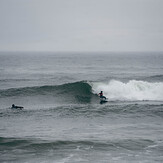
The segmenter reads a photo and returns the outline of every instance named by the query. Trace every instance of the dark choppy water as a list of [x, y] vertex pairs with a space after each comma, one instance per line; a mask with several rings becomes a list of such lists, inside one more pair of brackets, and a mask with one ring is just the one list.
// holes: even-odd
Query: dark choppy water
[[[0, 162], [44, 162], [67, 163], [87, 162], [91, 163], [95, 163], [139, 162], [143, 163], [152, 162], [163, 162], [163, 53], [157, 53], [83, 53], [64, 53], [29, 53], [25, 52], [13, 53], [1, 52], [0, 55], [0, 156]], [[108, 98], [109, 102], [101, 105], [97, 93], [103, 89], [104, 95]], [[10, 105], [14, 104], [24, 106], [24, 110], [14, 109], [10, 109]]]

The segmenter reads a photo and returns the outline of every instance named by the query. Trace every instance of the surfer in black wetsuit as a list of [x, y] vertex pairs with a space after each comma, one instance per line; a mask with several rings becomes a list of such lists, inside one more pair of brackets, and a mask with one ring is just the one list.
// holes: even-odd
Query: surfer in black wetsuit
[[15, 105], [13, 103], [11, 108], [14, 109], [23, 109], [25, 107], [19, 106], [17, 106]]
[[106, 98], [107, 97], [103, 96], [103, 92], [102, 90], [99, 94], [100, 98], [104, 99], [103, 98], [106, 100]]

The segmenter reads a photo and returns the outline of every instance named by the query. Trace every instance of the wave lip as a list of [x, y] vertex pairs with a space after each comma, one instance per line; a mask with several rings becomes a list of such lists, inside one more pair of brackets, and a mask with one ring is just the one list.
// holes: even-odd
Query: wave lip
[[94, 93], [97, 93], [101, 91], [101, 90], [103, 91], [105, 96], [110, 100], [131, 101], [144, 101], [142, 100], [151, 101], [163, 101], [163, 82], [158, 82], [152, 83], [145, 81], [143, 81], [131, 80], [126, 83], [124, 83], [120, 81], [114, 80], [109, 81], [111, 82], [105, 83], [93, 83], [92, 90], [93, 88]]

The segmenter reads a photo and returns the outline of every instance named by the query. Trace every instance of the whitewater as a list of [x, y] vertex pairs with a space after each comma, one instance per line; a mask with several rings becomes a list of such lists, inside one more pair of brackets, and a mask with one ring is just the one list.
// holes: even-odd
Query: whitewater
[[163, 82], [156, 82], [152, 83], [145, 81], [135, 80], [131, 80], [126, 83], [120, 81], [114, 80], [112, 80], [107, 83], [97, 83], [93, 84], [93, 89], [95, 93], [97, 93], [101, 91], [99, 90], [104, 90], [107, 98], [112, 101], [116, 100], [123, 101], [141, 101], [145, 100], [154, 101], [163, 101]]
[[[65, 53], [40, 52], [0, 52], [0, 162], [31, 163], [35, 162], [72, 163], [84, 162], [93, 163], [132, 163], [163, 162], [163, 81], [163, 55], [161, 52], [123, 53]], [[101, 104], [98, 94], [101, 90], [109, 101], [105, 104]], [[11, 109], [12, 104], [25, 107], [23, 109]]]

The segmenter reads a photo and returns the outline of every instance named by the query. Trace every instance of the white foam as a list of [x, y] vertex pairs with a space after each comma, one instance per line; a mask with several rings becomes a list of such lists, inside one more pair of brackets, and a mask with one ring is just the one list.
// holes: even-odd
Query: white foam
[[126, 83], [124, 83], [120, 81], [114, 80], [109, 81], [111, 82], [105, 83], [93, 83], [92, 87], [93, 91], [94, 94], [101, 92], [99, 91], [103, 91], [104, 95], [105, 96], [110, 100], [119, 100], [128, 101], [150, 100], [163, 101], [163, 82], [158, 82], [152, 83], [145, 81], [143, 81], [131, 80]]

